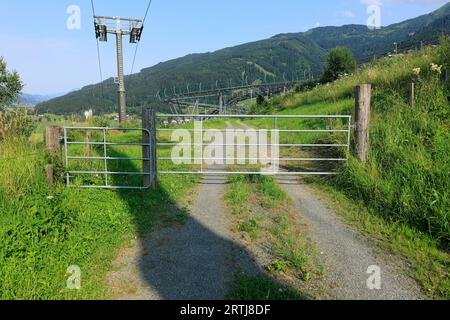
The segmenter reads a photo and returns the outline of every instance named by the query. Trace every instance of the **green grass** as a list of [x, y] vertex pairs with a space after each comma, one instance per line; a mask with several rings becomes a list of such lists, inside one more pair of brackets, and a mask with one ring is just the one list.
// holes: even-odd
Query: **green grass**
[[449, 277], [450, 267], [450, 257], [449, 253], [439, 249], [439, 243], [434, 239], [428, 235], [406, 225], [401, 223], [394, 223], [387, 221], [368, 208], [362, 201], [356, 201], [350, 198], [342, 192], [337, 190], [332, 186], [323, 184], [323, 181], [312, 179], [312, 181], [321, 192], [321, 196], [329, 201], [332, 206], [355, 227], [361, 232], [369, 237], [372, 243], [381, 248], [402, 257], [410, 266], [408, 271], [411, 276], [418, 281], [430, 298], [439, 299], [450, 299], [450, 281]]
[[[230, 183], [226, 196], [228, 205], [234, 214], [232, 218], [235, 230], [243, 235], [247, 241], [256, 245], [260, 245], [265, 248], [270, 248], [270, 256], [271, 262], [264, 267], [268, 273], [266, 278], [251, 278], [238, 276], [231, 296], [249, 299], [297, 299], [300, 292], [309, 292], [302, 288], [289, 287], [290, 289], [283, 288], [276, 282], [283, 283], [284, 276], [289, 275], [304, 283], [320, 278], [322, 273], [314, 247], [307, 239], [306, 235], [297, 216], [290, 206], [289, 198], [276, 182], [271, 177], [255, 175], [248, 176], [229, 176]], [[302, 294], [303, 298], [307, 295], [310, 299], [313, 295]], [[233, 200], [239, 198], [239, 203]], [[268, 291], [273, 293], [268, 297]]]
[[[339, 173], [334, 179], [316, 179], [330, 192], [344, 195], [337, 198], [336, 209], [349, 219], [357, 219], [362, 212], [360, 228], [375, 237], [380, 245], [405, 258], [413, 267], [413, 275], [433, 298], [449, 298], [449, 273], [448, 250], [450, 239], [450, 225], [449, 196], [450, 184], [449, 167], [450, 159], [449, 128], [450, 124], [449, 89], [443, 86], [436, 71], [431, 69], [431, 62], [450, 68], [450, 38], [442, 38], [440, 47], [426, 49], [421, 52], [378, 61], [363, 67], [356, 74], [305, 93], [292, 93], [276, 100], [270, 109], [289, 114], [353, 114], [353, 104], [355, 85], [362, 83], [373, 83], [369, 162], [363, 164], [351, 155], [347, 164], [335, 167]], [[416, 82], [416, 99], [414, 108], [407, 106], [407, 84], [411, 81]], [[313, 135], [303, 137], [304, 141], [339, 141], [343, 137]], [[346, 207], [346, 199], [360, 207], [355, 214], [346, 215], [341, 206]], [[291, 126], [298, 129], [325, 124], [292, 122]], [[266, 121], [247, 121], [255, 127], [264, 128], [271, 124]], [[281, 136], [280, 141], [290, 141], [297, 138], [292, 135]], [[292, 155], [301, 154], [298, 150], [288, 149], [284, 154]], [[414, 74], [414, 68], [420, 68], [420, 76]], [[312, 154], [322, 155], [316, 151], [311, 150]], [[339, 127], [343, 123], [333, 123]]]
[[[160, 176], [158, 191], [136, 191], [87, 190], [67, 188], [63, 185], [47, 186], [45, 172], [46, 157], [42, 143], [31, 143], [22, 139], [15, 139], [0, 143], [2, 158], [12, 158], [0, 162], [0, 299], [96, 299], [109, 298], [110, 294], [106, 285], [106, 274], [110, 269], [118, 251], [132, 239], [145, 237], [160, 218], [160, 214], [168, 210], [171, 205], [181, 199], [196, 181], [196, 176]], [[67, 268], [72, 265], [78, 265], [81, 269], [82, 290], [72, 292], [66, 288]], [[140, 155], [141, 150], [135, 149], [126, 150], [121, 147], [109, 149], [109, 155], [120, 155], [133, 156]], [[119, 164], [110, 163], [112, 169], [139, 170], [139, 164], [127, 162]], [[128, 141], [139, 137], [125, 134], [116, 136], [117, 141]], [[141, 177], [128, 181], [114, 181], [118, 183], [142, 184]], [[181, 223], [186, 222], [186, 216], [177, 215], [174, 222]], [[102, 178], [93, 178], [88, 183], [102, 183]], [[85, 149], [77, 147], [71, 153], [83, 153]], [[165, 169], [170, 164], [161, 164], [161, 169]], [[86, 163], [79, 166], [90, 167]], [[29, 158], [28, 154], [37, 154]], [[94, 149], [94, 154], [99, 151]]]
[[296, 290], [276, 283], [268, 277], [260, 276], [262, 277], [248, 276], [242, 275], [237, 277], [229, 294], [229, 298], [233, 300], [261, 300], [259, 301], [267, 300], [302, 300], [309, 299], [309, 297], [302, 294]]

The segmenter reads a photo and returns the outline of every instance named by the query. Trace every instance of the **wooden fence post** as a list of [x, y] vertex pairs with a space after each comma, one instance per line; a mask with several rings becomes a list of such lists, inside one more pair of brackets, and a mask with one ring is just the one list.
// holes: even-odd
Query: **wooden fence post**
[[367, 162], [368, 158], [369, 146], [369, 128], [370, 118], [371, 96], [371, 84], [363, 84], [356, 87], [355, 104], [355, 149], [356, 155], [359, 160], [363, 162]]
[[61, 151], [60, 138], [60, 134], [61, 128], [56, 126], [47, 127], [45, 133], [45, 141], [47, 149], [48, 159], [48, 163], [46, 167], [47, 180], [49, 184], [53, 184], [55, 175], [55, 166], [60, 165], [62, 156]]
[[408, 84], [408, 102], [410, 107], [412, 108], [414, 107], [415, 97], [415, 86], [414, 82], [412, 82]]
[[445, 87], [448, 88], [448, 71], [449, 70], [445, 69], [443, 71], [442, 69], [441, 79]]
[[[85, 149], [86, 158], [87, 157], [92, 157], [93, 144], [86, 144]], [[85, 139], [87, 143], [90, 143], [92, 139], [92, 133], [91, 131], [87, 131], [86, 134]]]
[[149, 130], [150, 136], [147, 132], [143, 132], [143, 143], [148, 145], [143, 146], [143, 158], [149, 158], [149, 160], [143, 160], [143, 173], [149, 173], [149, 175], [144, 175], [144, 187], [150, 186], [155, 191], [157, 187], [157, 167], [156, 128], [156, 113], [154, 108], [143, 108], [142, 122], [143, 128]]
[[52, 185], [54, 183], [54, 179], [53, 166], [52, 164], [47, 164], [46, 167], [46, 171], [47, 181], [49, 185]]

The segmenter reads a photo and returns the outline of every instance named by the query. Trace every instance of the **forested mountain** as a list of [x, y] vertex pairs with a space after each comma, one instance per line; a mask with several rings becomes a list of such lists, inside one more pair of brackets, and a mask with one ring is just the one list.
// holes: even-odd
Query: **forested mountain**
[[[315, 77], [320, 76], [323, 70], [328, 51], [337, 46], [346, 46], [352, 51], [359, 62], [364, 62], [368, 58], [378, 54], [393, 51], [393, 43], [397, 42], [400, 47], [419, 45], [421, 40], [427, 43], [436, 41], [441, 33], [450, 33], [450, 2], [435, 12], [376, 30], [371, 30], [362, 25], [349, 25], [338, 27], [320, 27], [301, 33], [280, 34], [268, 39], [202, 54], [193, 54], [180, 58], [160, 63], [152, 67], [143, 69], [138, 73], [126, 77], [128, 104], [128, 110], [131, 112], [139, 110], [141, 105], [152, 103], [161, 109], [165, 107], [156, 100], [156, 93], [166, 90], [168, 94], [188, 89], [197, 91], [202, 83], [202, 89], [214, 87], [217, 80], [219, 86], [237, 85], [245, 81], [249, 83], [256, 81], [280, 81], [301, 78], [310, 70]], [[100, 84], [96, 84], [40, 104], [36, 107], [39, 114], [48, 112], [59, 114], [79, 113], [89, 108], [94, 108], [97, 114], [116, 111], [117, 86], [111, 78]]]

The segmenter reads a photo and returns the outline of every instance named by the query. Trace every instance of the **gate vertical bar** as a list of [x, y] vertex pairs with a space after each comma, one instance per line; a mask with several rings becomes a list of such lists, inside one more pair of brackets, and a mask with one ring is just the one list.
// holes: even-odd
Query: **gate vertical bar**
[[351, 121], [352, 123], [352, 118], [353, 117], [349, 116], [348, 120], [348, 124], [347, 141], [348, 146], [347, 148], [349, 153], [350, 153], [351, 145], [350, 147], [351, 143], [351, 132], [352, 126]]
[[70, 177], [69, 170], [70, 172], [69, 164], [68, 145], [67, 128], [64, 128], [64, 136], [65, 154], [65, 163], [67, 172], [66, 175], [66, 182], [67, 186], [70, 186]]
[[143, 173], [144, 187], [151, 188], [155, 190], [157, 187], [157, 158], [156, 119], [156, 113], [154, 108], [143, 108], [142, 123], [143, 129], [148, 130], [143, 132]]
[[204, 119], [202, 115], [201, 118], [201, 129], [200, 127], [201, 135], [201, 171], [202, 175], [204, 172], [203, 161], [204, 163], [203, 154], [203, 147], [204, 149], [203, 142], [203, 133], [204, 135], [203, 128], [203, 123]]
[[107, 187], [109, 186], [108, 177], [108, 173], [107, 156], [107, 152], [106, 135], [106, 129], [103, 129], [103, 136], [104, 154], [104, 162], [105, 180], [105, 186]]
[[[150, 148], [149, 146], [151, 138], [150, 137], [151, 132], [150, 119], [150, 112], [149, 108], [143, 108], [142, 113], [142, 125], [143, 129], [147, 129], [149, 132], [142, 132], [142, 140], [144, 144], [142, 148], [143, 168], [143, 173], [145, 174], [143, 177], [143, 187], [150, 187], [151, 185], [150, 175], [151, 171], [150, 152]], [[149, 160], [145, 160], [146, 157]]]
[[150, 129], [149, 131], [150, 137], [149, 136], [150, 143], [149, 149], [150, 153], [146, 156], [150, 158], [150, 185], [153, 190], [157, 190], [157, 136], [156, 138], [157, 131], [156, 111], [153, 107], [149, 109], [150, 115]]
[[[277, 145], [276, 147], [275, 144], [273, 142], [275, 141], [273, 137], [271, 137], [272, 151], [272, 164], [273, 174], [275, 174], [277, 170], [277, 162], [276, 158], [277, 154], [275, 151], [277, 147], [278, 148], [280, 147]], [[274, 129], [272, 133], [272, 135], [277, 135], [278, 125], [278, 117], [277, 113], [274, 117]], [[279, 144], [279, 136], [276, 141], [276, 143]]]

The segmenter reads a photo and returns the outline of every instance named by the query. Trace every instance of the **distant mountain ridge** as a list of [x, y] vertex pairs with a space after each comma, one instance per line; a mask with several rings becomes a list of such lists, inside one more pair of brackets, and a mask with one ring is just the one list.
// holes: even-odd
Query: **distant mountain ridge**
[[38, 104], [52, 99], [58, 96], [56, 95], [36, 95], [24, 93], [22, 93], [18, 100], [19, 104], [26, 105], [24, 106], [32, 107]]
[[[142, 69], [139, 73], [127, 76], [126, 81], [129, 112], [137, 111], [142, 104], [153, 104], [161, 110], [165, 107], [155, 98], [156, 92], [165, 90], [169, 93], [199, 89], [201, 83], [203, 89], [214, 87], [217, 81], [219, 86], [227, 86], [230, 82], [236, 85], [246, 80], [250, 83], [256, 81], [280, 81], [284, 79], [301, 78], [311, 70], [312, 75], [321, 76], [329, 49], [339, 46], [346, 46], [353, 52], [357, 60], [361, 62], [366, 58], [384, 52], [393, 51], [394, 41], [401, 45], [419, 43], [424, 40], [436, 41], [441, 33], [450, 33], [450, 2], [439, 9], [429, 14], [385, 27], [378, 30], [370, 30], [364, 25], [347, 25], [339, 27], [319, 27], [306, 32], [281, 34], [268, 39], [244, 44], [208, 53], [194, 54], [160, 63], [152, 67]], [[36, 108], [39, 113], [49, 112], [59, 114], [81, 113], [85, 109], [94, 108], [97, 114], [116, 111], [117, 87], [112, 78], [100, 84], [90, 85], [61, 97], [38, 104]]]

